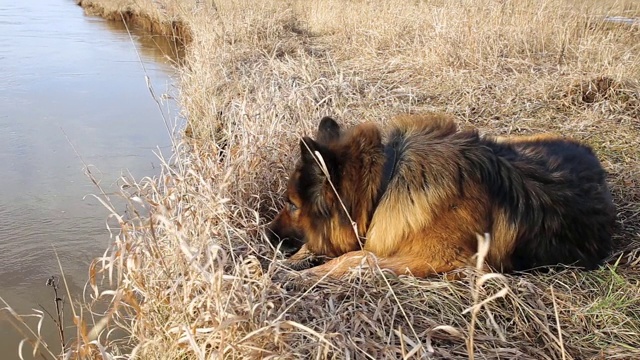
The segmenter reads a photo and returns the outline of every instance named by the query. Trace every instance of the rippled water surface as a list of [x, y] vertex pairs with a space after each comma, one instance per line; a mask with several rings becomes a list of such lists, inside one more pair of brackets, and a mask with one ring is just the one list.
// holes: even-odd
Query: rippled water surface
[[[58, 254], [73, 291], [79, 293], [85, 281], [90, 260], [102, 254], [110, 242], [106, 224], [108, 212], [99, 202], [87, 194], [97, 194], [98, 190], [84, 174], [84, 165], [78, 155], [87, 163], [106, 192], [117, 191], [116, 179], [127, 169], [137, 178], [156, 175], [158, 160], [153, 150], [170, 156], [170, 135], [162, 119], [161, 111], [147, 89], [144, 66], [156, 93], [173, 93], [171, 76], [174, 72], [166, 55], [172, 51], [165, 39], [137, 33], [130, 37], [122, 25], [87, 16], [70, 0], [40, 0], [35, 1], [4, 1], [0, 7], [0, 163], [2, 167], [0, 178], [0, 296], [23, 314], [41, 305], [50, 311], [54, 310], [51, 289], [44, 286], [48, 276], [60, 274], [54, 251]], [[0, 348], [3, 359], [17, 358], [18, 337], [3, 317], [0, 321]], [[60, 351], [52, 325], [43, 329], [55, 352]], [[174, 103], [160, 106], [171, 123], [176, 116]]]

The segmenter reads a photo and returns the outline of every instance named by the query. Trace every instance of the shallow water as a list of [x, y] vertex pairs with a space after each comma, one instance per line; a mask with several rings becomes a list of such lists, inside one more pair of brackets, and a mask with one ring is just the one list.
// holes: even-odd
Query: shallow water
[[[54, 311], [52, 290], [44, 285], [48, 276], [60, 274], [54, 248], [57, 252], [72, 290], [78, 295], [86, 279], [90, 261], [104, 252], [110, 241], [106, 225], [108, 212], [96, 199], [88, 195], [99, 191], [85, 175], [83, 161], [88, 164], [104, 190], [111, 193], [117, 190], [117, 179], [126, 168], [137, 178], [156, 175], [159, 161], [153, 152], [159, 150], [166, 156], [170, 156], [170, 134], [162, 119], [161, 111], [147, 89], [145, 70], [157, 94], [174, 93], [171, 77], [173, 73], [167, 54], [173, 50], [165, 39], [135, 32], [130, 38], [124, 26], [86, 15], [72, 0], [6, 1], [0, 8], [0, 162], [3, 168], [0, 178], [0, 296], [22, 314], [42, 305], [49, 311]], [[4, 318], [0, 318], [0, 347], [3, 359], [17, 358], [17, 344], [19, 337]], [[44, 330], [55, 354], [60, 350], [51, 320], [46, 318]], [[170, 122], [175, 124], [176, 106], [171, 100], [160, 107]]]

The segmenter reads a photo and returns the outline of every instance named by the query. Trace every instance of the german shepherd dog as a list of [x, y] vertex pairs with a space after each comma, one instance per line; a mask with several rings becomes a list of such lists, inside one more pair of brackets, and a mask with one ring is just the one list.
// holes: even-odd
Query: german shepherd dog
[[363, 265], [421, 277], [450, 271], [473, 264], [479, 234], [490, 233], [491, 240], [485, 266], [505, 272], [561, 265], [568, 265], [591, 269], [597, 267], [611, 251], [616, 212], [605, 180], [606, 174], [591, 148], [574, 140], [550, 134], [515, 137], [481, 136], [476, 129], [459, 131], [452, 118], [443, 114], [401, 115], [392, 120], [384, 144], [382, 131], [374, 123], [364, 123], [343, 131], [335, 120], [325, 116], [320, 122], [315, 140], [305, 136], [300, 142], [301, 157], [289, 179], [285, 197], [286, 205], [269, 225], [267, 233], [271, 242], [285, 252], [294, 253], [286, 262], [295, 270], [303, 270], [320, 258], [332, 258], [328, 262], [302, 271], [300, 275], [340, 277], [351, 268]]

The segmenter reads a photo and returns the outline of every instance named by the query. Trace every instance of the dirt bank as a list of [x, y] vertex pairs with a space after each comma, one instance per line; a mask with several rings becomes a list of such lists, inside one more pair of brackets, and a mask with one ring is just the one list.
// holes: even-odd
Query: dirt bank
[[156, 7], [152, 2], [145, 6], [145, 2], [132, 4], [126, 2], [105, 0], [106, 1], [80, 0], [76, 0], [76, 3], [83, 8], [88, 15], [93, 15], [101, 17], [111, 21], [123, 21], [129, 26], [139, 28], [152, 33], [165, 36], [171, 36], [185, 44], [190, 42], [192, 38], [188, 25], [175, 14], [169, 14]]

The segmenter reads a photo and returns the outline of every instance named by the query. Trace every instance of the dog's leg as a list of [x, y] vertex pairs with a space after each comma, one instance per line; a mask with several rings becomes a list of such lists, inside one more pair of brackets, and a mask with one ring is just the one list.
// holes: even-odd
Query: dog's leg
[[302, 272], [302, 277], [321, 277], [327, 274], [332, 277], [338, 278], [341, 277], [351, 269], [360, 266], [370, 266], [375, 265], [376, 257], [370, 252], [361, 250], [359, 251], [354, 251], [346, 253], [323, 264], [306, 270]]
[[[317, 281], [324, 276], [327, 275], [334, 278], [338, 278], [344, 275], [349, 269], [354, 268], [361, 264], [366, 264], [374, 260], [375, 256], [371, 253], [366, 251], [352, 251], [321, 265], [315, 266], [302, 271], [284, 272], [280, 272], [274, 277], [274, 281], [283, 283], [285, 288], [294, 288], [303, 289], [313, 285]], [[312, 262], [307, 260], [301, 260], [307, 263]], [[300, 254], [300, 257], [305, 258], [304, 254]], [[297, 257], [298, 253], [296, 253], [292, 257]], [[309, 251], [304, 249], [307, 253]]]
[[303, 271], [301, 277], [313, 277], [318, 278], [327, 275], [331, 277], [338, 278], [342, 277], [351, 269], [360, 267], [377, 268], [390, 271], [397, 275], [411, 274], [417, 277], [425, 277], [430, 275], [449, 272], [472, 264], [471, 259], [473, 253], [462, 252], [458, 249], [457, 251], [449, 251], [448, 254], [439, 251], [438, 257], [426, 256], [423, 254], [400, 254], [385, 258], [378, 258], [373, 253], [366, 251], [355, 251], [347, 253], [324, 264]]
[[305, 244], [294, 254], [289, 258], [283, 262], [284, 265], [296, 271], [307, 269], [312, 266], [316, 258], [316, 255], [309, 251], [307, 245]]

